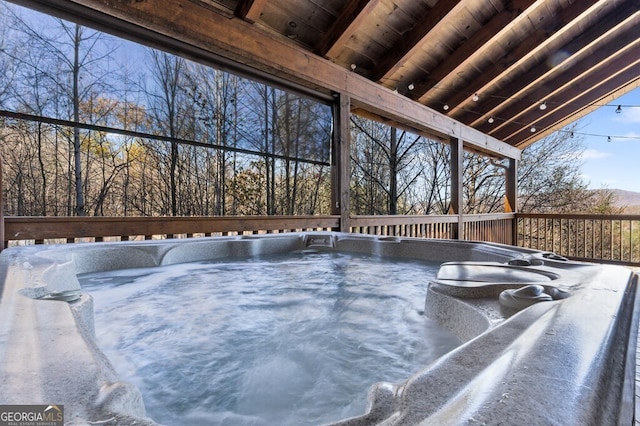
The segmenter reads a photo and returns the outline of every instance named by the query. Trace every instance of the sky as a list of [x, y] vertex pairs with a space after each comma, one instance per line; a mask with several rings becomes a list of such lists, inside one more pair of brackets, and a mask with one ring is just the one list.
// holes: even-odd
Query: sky
[[[584, 180], [593, 189], [620, 189], [629, 191], [640, 192], [640, 87], [639, 87], [582, 118], [579, 123], [577, 133], [584, 136], [585, 144], [585, 151], [582, 158], [583, 162], [582, 171]], [[617, 105], [621, 105], [621, 113], [616, 113]]]

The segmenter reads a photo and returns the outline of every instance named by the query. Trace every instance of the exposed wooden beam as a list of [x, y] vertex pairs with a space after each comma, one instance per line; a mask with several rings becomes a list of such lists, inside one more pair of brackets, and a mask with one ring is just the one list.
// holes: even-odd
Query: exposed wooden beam
[[502, 58], [482, 70], [459, 92], [443, 91], [432, 88], [423, 96], [427, 105], [437, 108], [445, 103], [450, 106], [451, 115], [455, 117], [455, 112], [458, 107], [462, 108], [472, 104], [472, 93], [487, 93], [492, 87], [508, 75], [540, 55], [547, 48], [548, 44], [553, 42], [577, 25], [585, 15], [596, 13], [600, 7], [599, 0], [581, 0], [564, 9], [546, 25], [540, 27], [527, 37], [526, 41], [518, 44]]
[[[563, 45], [557, 46], [549, 52], [547, 56], [558, 51], [574, 53], [562, 61], [556, 63], [554, 67], [550, 67], [545, 59], [551, 58], [537, 58], [538, 65], [534, 67], [524, 67], [527, 71], [519, 75], [508, 84], [500, 86], [498, 96], [492, 96], [489, 92], [472, 108], [453, 111], [450, 116], [468, 124], [475, 123], [481, 118], [473, 111], [478, 109], [484, 111], [484, 115], [500, 116], [504, 115], [506, 120], [517, 110], [511, 105], [519, 99], [528, 99], [527, 93], [537, 86], [541, 81], [556, 73], [571, 73], [570, 65], [579, 58], [581, 53], [591, 53], [592, 46], [613, 30], [622, 26], [631, 19], [637, 19], [638, 9], [632, 3], [637, 0], [630, 0], [623, 5], [612, 10], [603, 18], [599, 19], [598, 25], [588, 25], [584, 21], [576, 24], [581, 25], [587, 25], [588, 29], [569, 40]], [[496, 123], [494, 129], [498, 128], [501, 123]], [[546, 93], [539, 93], [540, 97]], [[635, 30], [638, 35], [637, 26]], [[580, 68], [578, 63], [576, 69]], [[579, 74], [572, 76], [576, 78]], [[590, 19], [587, 14], [586, 19]]]
[[[573, 110], [576, 110], [575, 105], [592, 105], [611, 95], [610, 87], [623, 87], [638, 79], [640, 75], [640, 54], [636, 60], [612, 71], [607, 77], [603, 77], [602, 74], [592, 74], [589, 78], [582, 81], [560, 99], [559, 107], [554, 110], [552, 114], [548, 114], [532, 123], [536, 126], [536, 129], [545, 129], [552, 128], [559, 130], [558, 123], [563, 118], [569, 115], [573, 115]], [[529, 129], [519, 125], [512, 133], [508, 135], [508, 141], [515, 145], [521, 145], [523, 141], [530, 136]], [[614, 65], [622, 65], [619, 62]]]
[[449, 139], [445, 138], [440, 134], [423, 130], [416, 130], [415, 128], [411, 128], [398, 122], [379, 115], [367, 110], [355, 107], [352, 108], [352, 113], [362, 117], [368, 118], [374, 121], [389, 125], [408, 132], [417, 134], [424, 137], [428, 139], [439, 141], [444, 143], [448, 143]]
[[457, 13], [463, 6], [461, 0], [454, 0], [452, 1], [438, 1], [434, 7], [406, 34], [398, 40], [388, 54], [382, 61], [378, 63], [374, 71], [372, 79], [378, 81], [386, 79], [393, 75], [411, 55], [414, 50], [419, 49], [422, 41], [447, 15]]
[[[507, 139], [521, 124], [514, 123], [530, 123], [543, 116], [554, 112], [555, 108], [574, 96], [566, 94], [575, 93], [577, 89], [588, 90], [602, 81], [606, 80], [606, 76], [614, 74], [618, 70], [623, 69], [640, 58], [640, 40], [637, 33], [637, 29], [640, 24], [640, 14], [637, 22], [629, 22], [628, 32], [616, 33], [617, 37], [611, 36], [605, 43], [593, 45], [583, 57], [576, 58], [571, 66], [554, 73], [549, 79], [540, 81], [536, 84], [530, 86], [530, 93], [523, 92], [523, 99], [512, 99], [508, 108], [499, 113], [499, 118], [505, 122], [497, 122], [492, 125], [485, 122], [477, 123], [475, 127], [488, 133]], [[539, 109], [539, 101], [546, 101], [547, 108], [544, 112]]]
[[315, 52], [319, 55], [325, 57], [330, 57], [334, 56], [336, 51], [343, 47], [349, 39], [355, 32], [368, 15], [376, 6], [380, 0], [350, 0], [334, 23], [324, 36], [318, 43], [315, 48]]
[[239, 0], [234, 12], [235, 16], [241, 19], [246, 20], [250, 22], [255, 22], [258, 20], [268, 1], [269, 0]]
[[560, 118], [552, 125], [539, 129], [536, 133], [532, 133], [527, 137], [523, 136], [516, 144], [521, 150], [543, 138], [557, 131], [557, 129], [562, 128], [579, 119], [600, 108], [602, 104], [607, 104], [613, 102], [618, 98], [632, 91], [640, 88], [640, 74], [636, 79], [629, 82], [628, 84], [610, 92], [597, 99], [590, 105], [575, 111], [571, 111], [564, 116]]
[[522, 18], [527, 16], [524, 13], [527, 9], [532, 8], [539, 7], [543, 0], [513, 0], [512, 2], [508, 2], [504, 10], [496, 15], [468, 40], [460, 46], [430, 73], [427, 79], [417, 84], [411, 95], [415, 99], [423, 103], [427, 101], [426, 95], [428, 91], [444, 78], [465, 65], [473, 57], [477, 55], [482, 55], [487, 48], [491, 48], [491, 41], [501, 34], [513, 28]]
[[118, 21], [112, 32], [159, 46], [157, 39], [162, 38], [174, 39], [203, 53], [200, 59], [207, 57], [213, 62], [215, 57], [222, 57], [273, 75], [311, 88], [349, 95], [354, 106], [365, 109], [419, 131], [428, 131], [445, 138], [454, 137], [460, 138], [473, 149], [498, 157], [520, 158], [520, 150], [489, 136], [379, 85], [330, 61], [312, 54], [285, 38], [266, 32], [242, 20], [226, 18], [195, 3], [184, 1], [159, 0], [152, 2], [107, 2], [99, 0], [19, 0], [15, 2], [36, 8], [43, 8], [68, 14], [72, 4], [87, 8], [84, 21], [103, 26], [104, 21]]

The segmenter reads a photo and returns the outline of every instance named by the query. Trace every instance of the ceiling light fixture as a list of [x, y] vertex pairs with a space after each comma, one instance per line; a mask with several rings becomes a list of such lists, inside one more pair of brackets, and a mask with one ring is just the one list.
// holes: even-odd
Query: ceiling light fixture
[[535, 126], [532, 126], [530, 130], [532, 133], [536, 132], [536, 130]]
[[546, 110], [547, 107], [546, 102], [542, 102], [539, 106], [539, 109], [542, 110]]
[[408, 90], [410, 91], [414, 90], [415, 86], [413, 83], [410, 83], [408, 86]]
[[350, 66], [351, 70], [354, 71], [355, 71], [355, 70], [357, 67], [358, 66], [354, 63], [353, 62]]
[[479, 95], [476, 93], [475, 92], [472, 98], [473, 101], [476, 102], [479, 100]]
[[450, 109], [448, 108], [450, 108], [448, 104], [444, 104], [443, 109], [446, 111]]
[[494, 123], [494, 118], [491, 116], [490, 116], [487, 121], [491, 124]]

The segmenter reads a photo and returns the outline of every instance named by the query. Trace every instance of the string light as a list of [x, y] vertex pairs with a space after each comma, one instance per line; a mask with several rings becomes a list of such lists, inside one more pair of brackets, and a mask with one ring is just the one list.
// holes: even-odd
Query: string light
[[[523, 101], [530, 102], [534, 104], [538, 103], [540, 99], [534, 99], [523, 97], [514, 97], [484, 94], [481, 96], [488, 98], [492, 98], [507, 101]], [[467, 96], [472, 95], [472, 101], [478, 101], [480, 96], [478, 92], [473, 93], [468, 91], [458, 90], [452, 89], [448, 87], [443, 87], [433, 86], [430, 90], [440, 90], [450, 92], [457, 94], [463, 94]], [[621, 113], [623, 107], [636, 108], [640, 108], [640, 105], [617, 105], [608, 103], [604, 104], [593, 103], [588, 106], [595, 107], [617, 107], [616, 112]], [[546, 100], [538, 104], [539, 109], [543, 110], [550, 105]], [[567, 102], [563, 102], [562, 105], [573, 105], [583, 107], [584, 105], [576, 103]]]
[[610, 136], [612, 135], [595, 134], [579, 132], [568, 131], [563, 129], [559, 130], [549, 129], [559, 133], [563, 133], [567, 134], [572, 138], [577, 135], [581, 136], [599, 138], [605, 138], [609, 142], [613, 142], [617, 139], [620, 140], [624, 139], [631, 140], [640, 140], [640, 136], [634, 136], [636, 135], [628, 136], [618, 135]]
[[[640, 140], [640, 136], [610, 136], [599, 134], [589, 134], [581, 132], [574, 132], [561, 129], [545, 128], [545, 132], [551, 132], [566, 133], [569, 137], [573, 138], [577, 136], [585, 136], [602, 138], [606, 138], [608, 142], [612, 142], [616, 139], [621, 139]], [[504, 96], [490, 95], [482, 95], [489, 98], [493, 98], [503, 100], [528, 101], [538, 105], [538, 109], [545, 110], [549, 105], [548, 101], [542, 101], [523, 98], [517, 98]], [[600, 104], [595, 103], [588, 105], [592, 107], [616, 107], [615, 112], [621, 114], [623, 107], [632, 108], [640, 108], [640, 105], [610, 104]], [[513, 120], [491, 116], [485, 119], [487, 123], [491, 124], [498, 120], [505, 123], [510, 123], [525, 127], [524, 123]], [[474, 114], [480, 117], [484, 114], [461, 105], [457, 107], [462, 111]], [[447, 103], [442, 103], [444, 112], [450, 110], [451, 106]], [[480, 96], [476, 91], [472, 96], [472, 100], [477, 102]], [[539, 130], [534, 126], [529, 127], [530, 133], [535, 133]], [[451, 89], [434, 86], [433, 89], [451, 91]], [[455, 92], [469, 96], [470, 92], [459, 91]], [[573, 105], [570, 103], [563, 103], [563, 105]]]
[[[640, 140], [640, 136], [610, 136], [599, 134], [591, 134], [580, 132], [575, 132], [562, 129], [545, 128], [546, 132], [552, 133], [554, 132], [567, 134], [569, 137], [573, 138], [577, 136], [585, 136], [601, 138], [611, 138], [610, 142], [612, 142], [616, 139], [621, 139]], [[521, 126], [524, 128], [527, 124], [515, 120], [511, 120], [493, 116], [489, 116], [488, 118], [485, 117], [487, 123], [495, 123], [497, 119], [505, 123], [509, 123]], [[480, 112], [464, 107], [460, 107], [460, 110], [481, 116]], [[529, 128], [530, 133], [536, 133], [538, 130], [535, 125]], [[451, 107], [446, 102], [443, 106], [443, 110], [448, 111]]]

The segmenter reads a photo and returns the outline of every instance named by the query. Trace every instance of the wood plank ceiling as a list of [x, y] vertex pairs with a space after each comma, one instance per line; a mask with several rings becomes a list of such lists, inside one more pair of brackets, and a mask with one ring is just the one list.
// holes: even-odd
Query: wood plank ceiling
[[624, 94], [640, 86], [640, 0], [283, 0], [205, 0], [266, 31], [286, 37], [311, 53], [324, 57], [337, 64], [513, 146], [522, 148]]
[[[201, 45], [204, 49], [263, 71], [268, 74], [295, 80], [297, 70], [307, 73], [298, 83], [329, 89], [359, 82], [344, 76], [353, 73], [400, 94], [465, 125], [474, 132], [488, 137], [487, 146], [496, 146], [495, 139], [521, 149], [640, 86], [640, 0], [177, 0], [9, 0], [16, 3], [57, 13], [63, 11], [78, 20], [101, 24], [115, 33], [120, 22], [126, 21], [163, 35]], [[455, 134], [449, 130], [455, 121], [444, 122], [441, 115], [433, 114], [429, 121], [441, 127], [440, 134]], [[397, 112], [424, 114], [419, 108], [413, 109], [397, 103]], [[385, 93], [373, 93], [368, 99], [385, 98], [387, 106], [394, 104]], [[92, 16], [96, 12], [119, 19], [112, 22]], [[314, 76], [313, 64], [323, 66], [322, 76]], [[484, 139], [473, 134], [476, 146], [482, 149]], [[318, 62], [325, 59], [333, 63], [334, 71]], [[126, 27], [122, 33], [136, 39]], [[274, 47], [273, 54], [263, 51]]]

